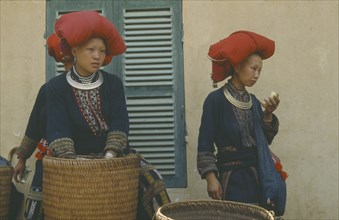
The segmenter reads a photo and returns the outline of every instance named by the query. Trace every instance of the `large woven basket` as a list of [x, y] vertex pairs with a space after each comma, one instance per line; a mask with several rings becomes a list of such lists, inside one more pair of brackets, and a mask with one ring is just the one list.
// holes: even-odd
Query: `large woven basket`
[[74, 220], [79, 219], [84, 220], [88, 219], [133, 220], [136, 218], [137, 201], [138, 193], [138, 179], [140, 163], [139, 158], [132, 156], [110, 159], [63, 159], [45, 156], [43, 160], [43, 185], [44, 189], [43, 204], [45, 219], [70, 219]]
[[10, 166], [0, 166], [0, 219], [7, 219], [8, 217], [9, 206], [11, 190], [11, 182], [13, 170], [14, 169]]
[[258, 206], [241, 203], [227, 201], [213, 200], [191, 200], [193, 201], [188, 201], [172, 203], [167, 204], [160, 207], [156, 213], [153, 219], [156, 220], [222, 220], [274, 220], [274, 215], [268, 211]]

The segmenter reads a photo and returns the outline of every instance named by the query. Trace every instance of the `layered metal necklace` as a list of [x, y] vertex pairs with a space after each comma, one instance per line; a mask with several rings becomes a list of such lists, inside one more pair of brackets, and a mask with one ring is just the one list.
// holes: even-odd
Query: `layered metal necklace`
[[78, 74], [74, 66], [73, 67], [66, 75], [66, 78], [69, 84], [74, 87], [78, 89], [86, 90], [90, 90], [99, 87], [103, 82], [103, 76], [100, 70], [94, 73], [87, 77], [83, 77]]
[[236, 99], [231, 95], [226, 86], [226, 84], [223, 89], [224, 94], [227, 100], [233, 105], [238, 108], [243, 109], [249, 109], [251, 108], [253, 104], [252, 102], [251, 95], [249, 95], [249, 101], [245, 102], [240, 101]]

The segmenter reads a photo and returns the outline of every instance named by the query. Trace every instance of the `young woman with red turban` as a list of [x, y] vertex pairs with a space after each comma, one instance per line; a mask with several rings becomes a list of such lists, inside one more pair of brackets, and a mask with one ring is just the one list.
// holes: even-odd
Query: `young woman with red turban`
[[[273, 113], [279, 105], [280, 99], [276, 94], [266, 99], [261, 103], [254, 95], [249, 93], [245, 88], [254, 86], [259, 78], [262, 68], [262, 60], [272, 56], [275, 48], [274, 41], [253, 32], [245, 31], [239, 31], [211, 46], [208, 55], [212, 62], [212, 80], [217, 83], [231, 76], [224, 86], [210, 93], [204, 103], [199, 132], [197, 166], [201, 177], [207, 181], [207, 190], [210, 197], [214, 199], [219, 199], [256, 204], [275, 211], [277, 215], [283, 215], [285, 207], [286, 197], [285, 183], [279, 173], [275, 168], [270, 151], [268, 147], [277, 133], [279, 124], [278, 118]], [[218, 152], [215, 154], [215, 147]]]
[[[73, 66], [66, 74], [62, 74], [51, 79], [43, 88], [44, 104], [39, 106], [44, 110], [45, 115], [39, 119], [44, 122], [42, 136], [48, 143], [48, 148], [53, 156], [64, 158], [74, 158], [78, 155], [86, 155], [93, 154], [102, 155], [108, 158], [118, 157], [130, 153], [127, 140], [129, 125], [123, 84], [119, 78], [100, 69], [104, 65], [108, 65], [114, 56], [124, 53], [126, 49], [124, 42], [114, 25], [104, 17], [94, 11], [81, 11], [63, 15], [55, 22], [55, 34], [58, 40], [58, 47], [49, 49], [49, 54], [57, 60], [67, 59], [71, 58], [74, 62]], [[145, 219], [151, 219], [156, 207], [169, 202], [169, 198], [163, 181], [159, 173], [141, 157], [143, 168], [147, 167], [147, 172], [140, 173], [140, 186], [141, 201], [139, 205], [138, 215]], [[26, 160], [30, 155], [21, 146], [16, 153]], [[152, 201], [143, 201], [142, 193], [151, 193]], [[144, 176], [152, 173], [153, 178], [152, 182], [143, 183]], [[15, 175], [15, 179], [22, 172], [19, 168]], [[42, 180], [42, 173], [40, 169], [39, 179]], [[149, 189], [155, 186], [160, 187], [155, 190]]]

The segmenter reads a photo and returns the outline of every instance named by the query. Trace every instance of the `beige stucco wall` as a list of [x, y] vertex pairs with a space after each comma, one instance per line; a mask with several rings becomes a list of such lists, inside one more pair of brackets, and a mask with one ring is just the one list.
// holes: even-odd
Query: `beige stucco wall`
[[40, 86], [45, 80], [45, 56], [44, 58], [45, 50], [44, 30], [45, 24], [45, 3], [42, 1], [1, 1], [1, 72], [1, 146], [0, 150], [1, 154], [6, 153], [7, 149], [16, 146], [21, 140], [31, 108], [35, 99], [36, 94]]
[[[187, 133], [187, 157], [188, 189], [169, 189], [170, 195], [173, 201], [190, 199], [207, 198], [205, 181], [201, 180], [196, 170], [196, 153], [197, 139], [203, 100], [213, 89], [210, 79], [211, 65], [206, 56], [209, 45], [227, 36], [234, 31], [244, 29], [255, 31], [276, 40], [276, 54], [265, 62], [261, 78], [250, 91], [256, 94], [259, 99], [263, 99], [273, 90], [280, 94], [281, 103], [277, 113], [281, 123], [280, 131], [272, 146], [273, 151], [281, 157], [284, 166], [290, 176], [287, 180], [288, 188], [286, 219], [338, 219], [338, 42], [338, 1], [205, 1], [183, 0], [184, 42], [185, 98]], [[18, 145], [22, 139], [29, 114], [39, 87], [45, 80], [45, 1], [11, 1], [0, 1], [1, 12], [0, 29], [0, 53], [1, 57], [0, 70], [1, 81], [0, 102], [1, 117], [0, 154], [6, 157], [11, 148]], [[18, 186], [24, 193], [28, 190], [27, 184]]]
[[[7, 157], [9, 151], [14, 147], [19, 145], [23, 137], [30, 112], [34, 103], [35, 98], [39, 88], [45, 81], [45, 42], [44, 38], [45, 24], [45, 1], [0, 1], [0, 76], [1, 81], [0, 86], [0, 111], [1, 115], [0, 122], [1, 129], [0, 138], [0, 153], [2, 157]], [[29, 187], [29, 183], [24, 184], [16, 184], [19, 191], [27, 193]], [[34, 160], [30, 159], [27, 164], [34, 168]], [[13, 162], [16, 164], [16, 157]], [[29, 178], [31, 181], [32, 173]]]

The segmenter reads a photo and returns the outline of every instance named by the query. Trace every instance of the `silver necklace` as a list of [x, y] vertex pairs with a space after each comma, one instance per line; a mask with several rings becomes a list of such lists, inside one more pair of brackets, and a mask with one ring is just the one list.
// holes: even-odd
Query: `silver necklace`
[[93, 73], [89, 76], [87, 76], [83, 77], [85, 76], [80, 76], [77, 72], [74, 66], [73, 69], [73, 70], [75, 74], [78, 78], [81, 83], [86, 84], [92, 83], [92, 81], [96, 73], [96, 72]]
[[239, 101], [236, 99], [231, 95], [226, 87], [227, 86], [224, 86], [223, 91], [226, 98], [231, 104], [241, 109], [249, 109], [251, 108], [253, 103], [252, 102], [251, 95], [249, 95], [249, 100], [250, 101], [246, 102]]
[[87, 83], [81, 83], [74, 80], [71, 76], [71, 71], [69, 71], [66, 75], [67, 82], [72, 86], [78, 89], [84, 90], [88, 90], [93, 89], [98, 87], [103, 83], [104, 79], [102, 74], [99, 70], [99, 76], [97, 80], [93, 82]]

